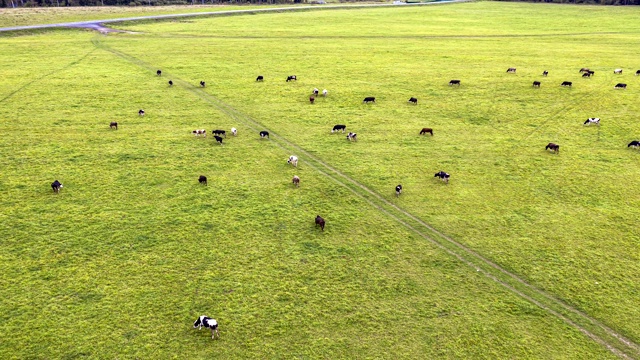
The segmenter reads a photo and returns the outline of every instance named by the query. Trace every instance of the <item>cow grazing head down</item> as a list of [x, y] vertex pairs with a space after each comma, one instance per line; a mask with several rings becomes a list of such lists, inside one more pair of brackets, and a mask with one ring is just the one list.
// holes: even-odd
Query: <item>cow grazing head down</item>
[[200, 175], [198, 180], [201, 185], [205, 185], [206, 187], [207, 183], [207, 177], [203, 175]]
[[286, 81], [288, 82], [293, 80], [297, 81], [297, 76], [295, 75], [292, 75], [288, 76]]
[[63, 188], [63, 184], [61, 183], [57, 180], [55, 180], [51, 185], [52, 189], [54, 193], [58, 194], [61, 188]]
[[292, 178], [292, 183], [297, 187], [299, 187], [300, 181], [300, 179], [297, 175]]
[[145, 115], [145, 111], [142, 109], [140, 109], [138, 113], [140, 115], [138, 116], [143, 116]]
[[346, 137], [349, 141], [357, 141], [357, 134], [353, 132], [349, 132]]
[[260, 131], [260, 133], [259, 133], [261, 138], [269, 138], [269, 132], [265, 131]]
[[215, 338], [217, 335], [218, 340], [220, 336], [218, 330], [218, 324], [216, 320], [208, 317], [206, 315], [202, 315], [194, 322], [193, 327], [195, 329], [201, 330], [203, 326], [204, 327], [210, 329], [212, 334], [212, 339], [216, 339]]
[[439, 178], [446, 183], [448, 183], [450, 176], [449, 174], [443, 171], [440, 171], [433, 176]]
[[395, 189], [396, 191], [396, 196], [399, 197], [402, 192], [402, 188], [403, 189], [401, 184], [397, 185]]
[[113, 129], [115, 128], [116, 131], [118, 128], [118, 123], [116, 122], [110, 122], [110, 128]]
[[264, 79], [265, 78], [261, 75], [259, 75], [258, 77], [257, 75], [256, 81], [263, 81]]
[[156, 74], [157, 72], [157, 76], [161, 76], [162, 72], [161, 70], [157, 70]]
[[295, 167], [297, 167], [298, 159], [296, 156], [292, 155], [291, 155], [288, 160], [287, 163], [293, 165]]
[[320, 226], [322, 231], [324, 231], [325, 224], [325, 220], [319, 215], [317, 215], [316, 219], [315, 217], [315, 222], [316, 226]]
[[546, 147], [545, 146], [545, 150], [549, 150], [554, 153], [559, 153], [559, 145], [554, 143], [548, 143]]

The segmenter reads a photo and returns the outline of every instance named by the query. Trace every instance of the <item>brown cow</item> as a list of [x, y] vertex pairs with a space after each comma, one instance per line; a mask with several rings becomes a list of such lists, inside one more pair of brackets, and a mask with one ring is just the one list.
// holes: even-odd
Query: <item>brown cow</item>
[[433, 137], [433, 130], [430, 128], [424, 128], [420, 131], [420, 135], [427, 134], [425, 133], [430, 133]]
[[294, 176], [292, 180], [292, 183], [297, 187], [299, 187], [300, 179], [298, 176]]
[[324, 230], [325, 224], [325, 220], [321, 217], [318, 214], [316, 218], [315, 219], [315, 223], [317, 227], [319, 225], [321, 228], [323, 232]]
[[116, 122], [110, 122], [110, 127], [111, 129], [115, 128], [117, 131], [118, 127], [118, 123]]

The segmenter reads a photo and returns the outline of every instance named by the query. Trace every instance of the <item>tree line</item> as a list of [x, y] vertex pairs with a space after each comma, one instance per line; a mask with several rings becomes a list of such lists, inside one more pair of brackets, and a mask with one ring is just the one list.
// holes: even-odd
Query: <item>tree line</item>
[[310, 3], [315, 2], [310, 0], [219, 0], [0, 0], [0, 7], [4, 8], [41, 7], [55, 7], [78, 6], [148, 6], [171, 5], [196, 5], [219, 4], [273, 4]]
[[580, 4], [603, 5], [640, 5], [640, 0], [496, 0], [498, 1], [535, 2], [553, 3], [572, 4]]

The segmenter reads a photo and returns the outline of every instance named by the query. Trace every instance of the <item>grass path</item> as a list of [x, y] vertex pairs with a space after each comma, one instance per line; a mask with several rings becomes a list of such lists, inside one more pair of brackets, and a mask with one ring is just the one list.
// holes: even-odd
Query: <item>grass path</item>
[[[387, 200], [383, 196], [328, 164], [300, 146], [226, 103], [201, 89], [171, 74], [167, 73], [174, 83], [186, 89], [228, 116], [250, 128], [256, 133], [262, 130], [268, 130], [272, 139], [285, 153], [294, 153], [300, 157], [300, 161], [348, 190], [387, 216], [423, 238], [470, 267], [475, 269], [513, 293], [532, 303], [578, 330], [616, 355], [625, 359], [634, 359], [640, 357], [640, 346], [583, 312], [528, 283], [520, 277], [506, 270], [490, 260], [437, 230], [416, 216]], [[131, 55], [114, 49], [100, 41], [100, 37], [95, 37], [92, 41], [96, 47], [110, 52], [116, 56], [152, 72], [158, 67], [147, 63]], [[557, 110], [556, 114], [565, 113], [567, 106]], [[545, 124], [543, 123], [531, 131], [530, 135]], [[550, 117], [547, 122], [555, 118]], [[579, 104], [569, 106], [577, 107]]]

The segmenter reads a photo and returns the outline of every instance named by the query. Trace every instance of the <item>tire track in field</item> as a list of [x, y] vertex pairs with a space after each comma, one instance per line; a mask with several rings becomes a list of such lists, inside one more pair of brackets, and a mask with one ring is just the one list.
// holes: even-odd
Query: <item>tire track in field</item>
[[[624, 359], [640, 359], [640, 346], [622, 335], [576, 308], [550, 295], [464, 245], [442, 233], [412, 214], [386, 199], [377, 193], [308, 152], [298, 145], [274, 132], [256, 120], [246, 115], [212, 95], [182, 79], [172, 76], [173, 82], [204, 101], [210, 104], [226, 115], [256, 132], [263, 130], [269, 131], [274, 144], [288, 153], [293, 150], [306, 158], [300, 160], [314, 170], [341, 186], [349, 190], [359, 198], [445, 252], [494, 281], [510, 292], [532, 303], [577, 330], [615, 355]], [[133, 56], [104, 45], [97, 36], [92, 41], [95, 46], [131, 63], [139, 66], [153, 73], [157, 68]]]
[[9, 99], [15, 95], [33, 84], [38, 82], [50, 76], [63, 71], [81, 62], [95, 51], [98, 49], [94, 48], [86, 54], [81, 57], [62, 67], [58, 69], [52, 71], [23, 85], [22, 86], [6, 95], [4, 98], [0, 99], [0, 104]]

